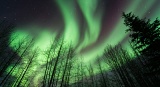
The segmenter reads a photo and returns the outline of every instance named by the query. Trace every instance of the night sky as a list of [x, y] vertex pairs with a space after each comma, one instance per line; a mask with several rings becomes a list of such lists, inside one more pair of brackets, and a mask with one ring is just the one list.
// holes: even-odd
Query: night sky
[[[79, 59], [82, 59], [83, 64], [86, 65], [93, 64], [92, 67], [95, 68], [95, 74], [99, 73], [97, 66], [97, 62], [98, 58], [103, 58], [104, 50], [106, 46], [110, 45], [114, 46], [120, 43], [124, 49], [128, 51], [132, 54], [131, 48], [128, 42], [129, 40], [129, 33], [126, 33], [125, 30], [128, 29], [124, 24], [124, 20], [122, 17], [122, 12], [128, 13], [131, 12], [137, 16], [141, 18], [148, 18], [152, 21], [159, 17], [160, 17], [160, 0], [0, 0], [0, 20], [6, 20], [16, 25], [16, 26], [10, 36], [8, 42], [10, 41], [9, 45], [9, 49], [17, 54], [15, 55], [21, 58], [21, 60], [14, 69], [14, 73], [10, 75], [15, 78], [19, 78], [19, 70], [28, 65], [28, 61], [38, 47], [38, 52], [35, 57], [33, 61], [34, 61], [27, 75], [25, 80], [29, 80], [30, 77], [32, 83], [37, 86], [40, 83], [42, 83], [42, 79], [44, 74], [45, 68], [47, 64], [52, 63], [54, 59], [58, 59], [57, 54], [62, 50], [60, 57], [68, 59], [68, 53], [70, 56], [68, 49], [71, 43], [75, 52], [73, 59], [77, 59], [75, 65], [79, 63]], [[52, 44], [52, 43], [57, 37], [65, 39], [64, 40], [63, 48], [64, 49], [60, 50], [60, 43], [56, 43]], [[104, 63], [104, 61], [100, 61], [105, 70], [108, 70], [114, 67], [107, 66]], [[6, 72], [9, 73], [11, 68], [14, 67], [14, 64], [11, 64], [7, 67]], [[21, 49], [18, 49], [20, 42], [24, 41], [24, 48], [22, 45]], [[30, 46], [31, 39], [35, 37], [34, 44]], [[50, 57], [50, 52], [48, 51], [51, 47], [53, 51]], [[74, 71], [76, 71], [80, 68], [75, 67], [77, 68], [73, 68]], [[29, 45], [29, 49], [26, 53], [24, 49], [28, 48]], [[23, 53], [28, 54], [23, 57]], [[130, 56], [135, 57], [134, 54]], [[56, 46], [53, 49], [52, 46]]]
[[[1, 0], [0, 3], [0, 19], [3, 20], [8, 20], [16, 24], [18, 30], [24, 29], [29, 32], [30, 36], [36, 35], [35, 32], [51, 31], [54, 37], [55, 36], [64, 36], [65, 40], [69, 42], [71, 41], [78, 53], [82, 54], [87, 55], [88, 59], [91, 59], [94, 55], [94, 57], [100, 53], [102, 53], [104, 48], [107, 44], [116, 45], [117, 43], [121, 43], [124, 47], [128, 48], [128, 34], [124, 32], [127, 28], [123, 23], [122, 12], [126, 12], [127, 13], [132, 12], [136, 15], [142, 18], [146, 17], [151, 19], [152, 20], [159, 16], [160, 14], [160, 1], [158, 0], [149, 0], [151, 1], [143, 0], [88, 0]], [[36, 46], [40, 46], [46, 44], [47, 46], [47, 41], [43, 41], [45, 38], [45, 40], [50, 36], [45, 34], [44, 35], [46, 36], [40, 41], [44, 42]], [[46, 47], [42, 47], [43, 50]]]

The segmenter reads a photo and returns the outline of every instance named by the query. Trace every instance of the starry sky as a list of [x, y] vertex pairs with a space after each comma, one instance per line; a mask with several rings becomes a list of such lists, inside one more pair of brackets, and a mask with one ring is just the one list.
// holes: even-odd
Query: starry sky
[[[128, 28], [123, 24], [123, 20], [121, 16], [123, 11], [127, 13], [132, 12], [136, 15], [142, 18], [146, 17], [151, 19], [152, 20], [160, 16], [160, 0], [1, 0], [0, 3], [0, 19], [3, 20], [8, 20], [11, 22], [15, 23], [18, 27], [18, 29], [27, 29], [29, 30], [31, 35], [36, 35], [31, 32], [31, 31], [35, 30], [35, 32], [40, 31], [48, 30], [54, 33], [54, 36], [59, 36], [63, 35], [65, 39], [65, 40], [70, 41], [72, 42], [78, 53], [86, 55], [88, 58], [88, 60], [103, 52], [103, 50], [107, 44], [116, 45], [117, 43], [121, 43], [124, 47], [128, 48], [128, 34], [124, 31]], [[46, 38], [48, 37], [45, 32], [45, 34]], [[45, 49], [45, 47], [42, 48]]]
[[[45, 68], [41, 68], [46, 65], [46, 57], [44, 53], [51, 45], [51, 41], [57, 37], [63, 37], [65, 43], [71, 43], [74, 47], [77, 58], [82, 58], [85, 65], [92, 63], [96, 66], [96, 62], [99, 57], [100, 59], [103, 54], [104, 48], [108, 45], [116, 46], [119, 42], [123, 47], [123, 48], [128, 50], [128, 51], [132, 52], [130, 46], [128, 42], [129, 38], [129, 33], [124, 33], [127, 28], [124, 24], [124, 20], [122, 17], [122, 12], [128, 13], [131, 12], [141, 18], [148, 18], [152, 21], [159, 17], [160, 17], [160, 0], [0, 0], [0, 20], [7, 20], [12, 23], [16, 24], [15, 31], [11, 33], [10, 40], [12, 40], [15, 36], [16, 38], [10, 45], [11, 49], [16, 50], [16, 47], [18, 47], [20, 41], [25, 37], [27, 37], [26, 42], [32, 38], [36, 36], [37, 37], [35, 41], [34, 46], [29, 49], [34, 49], [28, 53], [32, 55], [34, 50], [38, 47], [38, 54], [34, 60], [36, 64], [33, 65], [30, 73], [36, 73], [36, 75], [33, 79], [36, 85], [39, 81], [40, 76], [42, 76]], [[26, 61], [27, 57], [21, 57], [22, 61]], [[23, 48], [21, 52], [17, 53], [19, 57], [23, 51]], [[12, 67], [14, 65], [9, 65], [8, 70]], [[16, 67], [16, 70], [19, 70], [18, 67]], [[107, 66], [106, 70], [110, 69]], [[12, 76], [19, 77], [17, 76], [13, 74]], [[105, 61], [101, 61], [102, 64]], [[18, 66], [22, 66], [20, 63]], [[95, 72], [98, 73], [100, 72]]]

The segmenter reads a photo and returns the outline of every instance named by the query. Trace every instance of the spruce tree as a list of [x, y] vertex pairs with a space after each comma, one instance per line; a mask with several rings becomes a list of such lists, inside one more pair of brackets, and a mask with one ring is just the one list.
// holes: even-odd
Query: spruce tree
[[135, 14], [130, 13], [126, 14], [124, 12], [122, 16], [124, 19], [124, 24], [129, 28], [125, 31], [130, 33], [131, 43], [136, 51], [141, 55], [145, 56], [147, 61], [146, 66], [148, 66], [151, 70], [153, 74], [153, 72], [156, 73], [160, 73], [160, 45], [159, 47], [160, 43], [160, 20], [159, 22], [158, 18], [152, 22], [148, 19], [145, 18], [141, 19], [137, 16], [133, 15]]

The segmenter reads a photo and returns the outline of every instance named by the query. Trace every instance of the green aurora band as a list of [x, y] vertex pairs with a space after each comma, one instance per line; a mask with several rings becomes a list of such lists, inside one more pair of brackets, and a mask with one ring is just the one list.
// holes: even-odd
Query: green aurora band
[[[110, 34], [104, 41], [97, 46], [87, 52], [83, 53], [80, 53], [81, 50], [96, 42], [100, 34], [101, 29], [102, 19], [104, 15], [104, 13], [102, 9], [97, 9], [98, 4], [98, 0], [77, 0], [77, 3], [86, 21], [87, 26], [85, 30], [83, 41], [79, 42], [81, 37], [80, 36], [80, 26], [78, 18], [75, 7], [76, 5], [74, 0], [66, 1], [68, 0], [56, 0], [56, 2], [60, 10], [63, 17], [64, 23], [64, 33], [63, 31], [64, 40], [67, 44], [72, 43], [73, 46], [76, 47], [76, 52], [79, 57], [83, 57], [84, 59], [83, 63], [88, 64], [93, 63], [96, 59], [98, 55], [101, 56], [107, 44], [115, 45], [122, 41], [122, 40], [128, 36], [128, 34], [124, 32], [126, 31], [124, 30], [128, 28], [123, 24], [123, 19], [119, 18], [118, 22], [115, 25]], [[38, 48], [41, 53], [36, 57], [35, 61], [37, 61], [35, 65], [34, 63], [32, 67], [33, 72], [30, 72], [30, 74], [36, 71], [40, 68], [41, 65], [45, 65], [46, 63], [46, 59], [44, 54], [43, 56], [43, 51], [47, 50], [51, 45], [51, 43], [55, 38], [57, 36], [58, 32], [51, 32], [49, 28], [46, 28], [41, 30], [36, 38], [34, 46], [33, 45], [32, 50], [35, 50], [38, 46]], [[128, 5], [124, 11], [125, 12], [131, 12], [131, 11], [140, 17], [144, 17], [145, 15], [148, 11], [156, 2], [156, 0], [151, 0], [147, 2], [142, 2], [141, 0], [132, 0]], [[12, 42], [10, 46], [15, 50], [18, 44], [22, 39], [26, 37], [29, 39], [33, 38], [31, 34], [29, 33], [32, 31], [28, 31], [27, 28], [39, 29], [41, 27], [35, 27], [36, 25], [35, 26], [27, 27], [17, 27], [16, 31], [12, 33], [11, 38], [17, 37], [17, 39]], [[160, 10], [158, 7], [152, 14], [150, 18], [153, 20], [154, 19], [160, 15]], [[122, 44], [124, 48], [129, 49], [128, 51], [132, 52], [129, 46], [129, 44], [127, 41], [123, 44]], [[37, 80], [43, 75], [42, 73], [38, 73], [36, 77], [34, 78], [35, 84], [39, 81]], [[143, 12], [139, 7], [140, 7], [142, 3], [145, 4], [145, 11], [143, 8]], [[22, 61], [24, 60], [25, 62], [26, 57], [22, 57]], [[18, 70], [18, 67], [21, 67], [20, 64], [15, 71]], [[20, 55], [21, 53], [22, 52], [17, 53]], [[9, 68], [13, 66], [11, 65], [8, 69], [9, 71]], [[16, 76], [15, 72], [13, 75]], [[110, 68], [105, 68], [106, 70]], [[41, 68], [39, 72], [43, 71], [41, 70]], [[32, 51], [29, 53], [32, 54]], [[96, 14], [96, 15], [93, 14], [97, 13]]]

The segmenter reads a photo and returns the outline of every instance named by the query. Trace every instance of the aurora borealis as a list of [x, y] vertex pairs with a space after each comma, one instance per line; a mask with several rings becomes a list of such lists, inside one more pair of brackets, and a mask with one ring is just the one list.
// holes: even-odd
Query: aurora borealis
[[[107, 45], [117, 45], [119, 42], [126, 49], [131, 52], [130, 47], [128, 41], [129, 40], [128, 33], [124, 33], [127, 28], [124, 24], [124, 20], [122, 18], [122, 11], [127, 13], [132, 12], [142, 18], [146, 17], [152, 20], [156, 19], [160, 14], [160, 0], [152, 0], [148, 1], [144, 0], [11, 0], [0, 0], [0, 18], [3, 20], [8, 20], [16, 24], [17, 26], [15, 30], [11, 35], [10, 39], [11, 41], [14, 37], [18, 38], [12, 42], [10, 46], [13, 50], [17, 50], [16, 46], [21, 40], [27, 36], [29, 40], [34, 37], [36, 37], [34, 45], [31, 50], [34, 50], [38, 47], [41, 53], [36, 57], [37, 64], [41, 65], [45, 65], [46, 61], [44, 58], [43, 51], [46, 51], [51, 45], [52, 41], [58, 37], [63, 37], [65, 42], [69, 44], [71, 43], [75, 50], [78, 57], [84, 57], [84, 64], [94, 63], [97, 57], [103, 55], [104, 49]], [[38, 70], [38, 66], [34, 66], [33, 68]], [[21, 55], [21, 52], [17, 53]], [[24, 59], [25, 61], [25, 56]]]
[[[13, 1], [9, 1], [5, 0], [0, 2], [5, 3], [1, 5], [1, 13], [0, 17], [9, 20], [11, 20], [18, 24], [22, 26], [20, 29], [23, 28], [30, 30], [30, 28], [32, 28], [30, 33], [29, 34], [33, 36], [33, 30], [34, 28], [35, 32], [42, 30], [48, 30], [54, 32], [55, 35], [60, 35], [60, 34], [64, 35], [66, 41], [72, 41], [72, 42], [77, 49], [77, 51], [84, 55], [86, 55], [88, 60], [97, 55], [97, 51], [98, 49], [98, 53], [102, 53], [104, 47], [108, 44], [114, 45], [118, 43], [122, 43], [125, 46], [127, 46], [128, 36], [125, 32], [125, 29], [127, 29], [123, 24], [123, 20], [121, 17], [121, 13], [124, 12], [133, 12], [137, 15], [141, 17], [147, 17], [153, 19], [154, 19], [159, 16], [158, 15], [159, 11], [158, 6], [159, 6], [159, 2], [158, 0], [154, 0], [146, 2], [145, 0], [141, 0], [132, 1], [124, 0], [120, 1], [118, 0], [114, 1], [106, 0], [89, 0], [85, 1], [81, 0], [72, 0], [66, 1], [62, 0], [58, 0], [52, 1], [54, 0], [44, 1], [30, 1], [32, 0], [27, 1], [27, 0], [22, 2], [18, 0]], [[38, 28], [39, 27], [41, 27], [41, 29]], [[34, 26], [39, 26], [36, 28], [37, 27]], [[9, 4], [12, 3], [14, 4]]]

